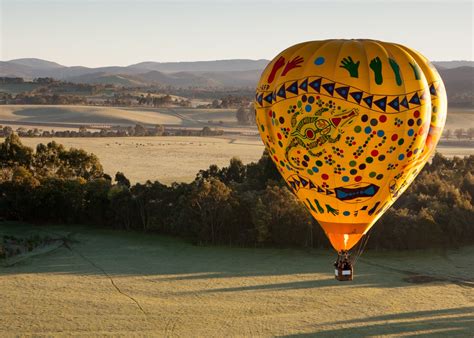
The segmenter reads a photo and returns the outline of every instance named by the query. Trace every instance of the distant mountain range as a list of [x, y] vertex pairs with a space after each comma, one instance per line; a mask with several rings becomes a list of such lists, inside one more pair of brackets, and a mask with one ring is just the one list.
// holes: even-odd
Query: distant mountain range
[[446, 68], [444, 69], [449, 69], [461, 67], [474, 67], [474, 61], [458, 60], [454, 60], [456, 61], [437, 61], [433, 62], [435, 66], [439, 69]]
[[60, 80], [64, 80], [73, 82], [113, 84], [125, 86], [138, 86], [157, 85], [182, 87], [194, 86], [217, 87], [240, 87], [255, 86], [261, 72], [268, 63], [268, 60], [243, 60], [245, 59], [187, 62], [144, 62], [124, 67], [115, 66], [92, 68], [78, 66], [68, 67], [49, 61], [30, 58], [32, 59], [19, 59], [7, 61], [0, 61], [0, 76], [22, 77], [26, 79], [32, 79], [38, 77], [50, 77]]
[[[155, 85], [181, 87], [193, 86], [198, 87], [255, 87], [262, 71], [270, 60], [252, 60], [242, 59], [188, 62], [143, 62], [123, 67], [115, 66], [92, 68], [80, 66], [67, 67], [54, 62], [32, 58], [26, 58], [7, 61], [0, 61], [0, 76], [21, 77], [28, 79], [39, 77], [50, 77], [60, 80], [81, 83], [95, 83], [119, 85], [129, 87]], [[474, 76], [474, 61], [442, 61], [434, 62], [446, 83], [448, 90], [456, 88], [465, 90], [467, 86], [471, 92]]]

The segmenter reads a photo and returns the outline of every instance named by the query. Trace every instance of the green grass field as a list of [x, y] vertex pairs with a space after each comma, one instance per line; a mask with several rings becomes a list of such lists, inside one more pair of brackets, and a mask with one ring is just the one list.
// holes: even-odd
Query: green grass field
[[334, 252], [321, 250], [259, 249], [194, 246], [179, 240], [152, 235], [76, 227], [12, 225], [0, 224], [0, 234], [51, 233], [62, 235], [70, 233], [71, 243], [50, 253], [29, 258], [11, 267], [0, 267], [0, 336], [30, 335], [119, 336], [200, 336], [212, 337], [235, 336], [409, 336], [416, 335], [470, 336], [474, 330], [474, 247], [445, 252], [365, 253], [355, 266], [355, 279], [352, 283], [334, 281], [332, 262], [335, 257]]

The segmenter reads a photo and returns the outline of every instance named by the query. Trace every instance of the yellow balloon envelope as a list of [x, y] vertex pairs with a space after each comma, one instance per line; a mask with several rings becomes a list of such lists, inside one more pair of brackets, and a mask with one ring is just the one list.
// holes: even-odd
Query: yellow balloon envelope
[[447, 103], [444, 85], [433, 65], [422, 55], [402, 45], [371, 40], [327, 40], [300, 43], [285, 50], [272, 60], [262, 74], [255, 96], [256, 118], [261, 137], [285, 181], [322, 227], [336, 251], [348, 250], [355, 245], [377, 220], [407, 188], [433, 153], [445, 123]]

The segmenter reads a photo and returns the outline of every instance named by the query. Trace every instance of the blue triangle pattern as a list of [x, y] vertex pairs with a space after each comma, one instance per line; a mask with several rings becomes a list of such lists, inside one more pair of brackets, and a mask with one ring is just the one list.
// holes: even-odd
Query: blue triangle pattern
[[307, 92], [308, 83], [308, 79], [306, 78], [300, 85], [299, 87], [300, 89], [305, 91]]
[[387, 97], [384, 97], [380, 99], [374, 101], [374, 104], [379, 108], [385, 112], [386, 108], [386, 105]]
[[338, 94], [345, 99], [347, 99], [349, 92], [349, 88], [351, 88], [347, 86], [345, 87], [340, 87], [335, 89]]
[[408, 102], [406, 96], [400, 101], [400, 105], [408, 109], [409, 107]]
[[361, 92], [354, 92], [350, 93], [351, 97], [358, 103], [360, 103], [362, 99], [363, 93]]
[[290, 85], [286, 90], [296, 95], [298, 95], [298, 84], [296, 80], [295, 82]]
[[370, 96], [363, 98], [363, 100], [367, 105], [370, 109], [372, 107], [373, 97], [374, 96]]
[[332, 96], [335, 88], [335, 84], [333, 83], [327, 83], [323, 85], [322, 85], [325, 90]]
[[271, 104], [272, 102], [273, 97], [272, 93], [268, 94], [264, 99], [266, 101]]
[[392, 101], [388, 103], [390, 107], [391, 107], [395, 110], [399, 111], [400, 108], [399, 99], [397, 96], [396, 98], [392, 100]]
[[414, 104], [415, 104], [419, 105], [420, 103], [420, 99], [418, 95], [418, 93], [415, 93], [410, 100], [409, 103]]
[[309, 82], [309, 86], [319, 93], [320, 93], [321, 79], [320, 77], [319, 79], [315, 80], [310, 83]]
[[282, 98], [286, 98], [286, 96], [285, 85], [283, 84], [280, 88], [277, 93], [277, 97], [278, 96]]

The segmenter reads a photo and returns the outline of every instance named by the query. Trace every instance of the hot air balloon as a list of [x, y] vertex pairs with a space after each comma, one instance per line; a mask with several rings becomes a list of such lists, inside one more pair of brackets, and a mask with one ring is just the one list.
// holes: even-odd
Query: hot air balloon
[[271, 61], [261, 75], [255, 95], [256, 120], [261, 137], [280, 173], [290, 188], [321, 226], [340, 257], [338, 261], [348, 264], [347, 253], [369, 230], [383, 214], [407, 188], [433, 153], [445, 123], [447, 102], [444, 85], [434, 66], [418, 52], [399, 44], [363, 39], [349, 40], [336, 39], [301, 43], [284, 50]]

